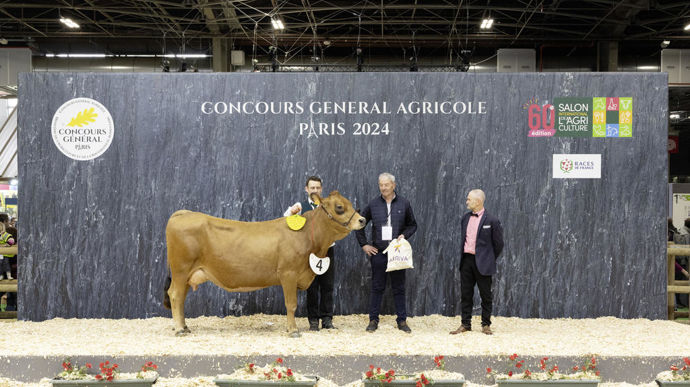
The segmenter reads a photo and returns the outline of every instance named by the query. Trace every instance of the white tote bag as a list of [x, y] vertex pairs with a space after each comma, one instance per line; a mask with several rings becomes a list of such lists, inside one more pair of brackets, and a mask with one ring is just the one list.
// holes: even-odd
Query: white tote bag
[[388, 260], [386, 272], [413, 268], [412, 249], [410, 243], [404, 238], [400, 240], [396, 239], [390, 242], [389, 246], [383, 252], [385, 255], [387, 252]]

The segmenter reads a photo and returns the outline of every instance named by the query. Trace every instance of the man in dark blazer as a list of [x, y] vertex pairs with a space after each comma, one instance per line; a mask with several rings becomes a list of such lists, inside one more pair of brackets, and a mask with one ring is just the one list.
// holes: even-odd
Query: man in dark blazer
[[476, 283], [481, 299], [482, 312], [481, 317], [482, 332], [488, 335], [494, 334], [491, 329], [492, 297], [492, 277], [496, 272], [496, 260], [501, 253], [504, 246], [502, 225], [499, 220], [484, 209], [485, 193], [481, 190], [475, 189], [469, 192], [466, 201], [467, 208], [471, 211], [462, 216], [460, 240], [462, 252], [460, 267], [461, 277], [461, 326], [456, 330], [449, 332], [455, 334], [471, 331], [471, 323], [474, 289]]
[[[317, 275], [307, 290], [307, 314], [310, 328], [310, 331], [319, 331], [319, 319], [321, 319], [321, 328], [326, 329], [336, 329], [332, 322], [334, 311], [334, 271], [332, 263], [323, 274]], [[320, 197], [322, 194], [322, 180], [316, 176], [309, 176], [306, 182], [305, 189], [307, 196], [302, 202], [297, 202], [285, 211], [284, 216], [288, 216], [317, 209], [319, 203], [312, 202], [310, 195], [316, 192]], [[334, 243], [327, 252], [327, 256], [334, 262]]]

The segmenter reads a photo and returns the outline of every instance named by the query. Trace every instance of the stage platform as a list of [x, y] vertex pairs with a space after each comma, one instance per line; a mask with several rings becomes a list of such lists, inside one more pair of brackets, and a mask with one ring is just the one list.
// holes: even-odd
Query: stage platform
[[603, 382], [645, 384], [653, 382], [655, 375], [690, 355], [690, 325], [660, 320], [603, 318], [593, 319], [528, 319], [495, 317], [493, 321], [494, 336], [480, 333], [478, 317], [472, 322], [477, 330], [460, 335], [449, 335], [460, 323], [460, 317], [428, 316], [409, 318], [412, 335], [395, 329], [395, 316], [382, 316], [378, 331], [369, 334], [364, 331], [369, 319], [364, 315], [336, 316], [334, 320], [337, 330], [310, 332], [305, 318], [298, 319], [298, 326], [302, 331], [301, 338], [289, 338], [285, 332], [285, 317], [278, 315], [254, 315], [243, 317], [199, 317], [186, 321], [193, 333], [183, 337], [175, 337], [170, 318], [154, 318], [138, 320], [74, 319], [57, 319], [41, 322], [6, 322], [0, 324], [4, 337], [0, 350], [0, 377], [34, 383], [58, 373], [64, 358], [69, 357], [80, 363], [97, 363], [107, 360], [119, 362], [123, 371], [133, 370], [148, 360], [157, 363], [162, 377], [190, 378], [228, 373], [248, 362], [264, 365], [281, 356], [291, 368], [303, 374], [319, 375], [341, 386], [359, 380], [370, 364], [403, 374], [433, 369], [433, 356], [445, 355], [447, 371], [464, 373], [467, 382], [489, 386], [493, 381], [485, 376], [487, 366], [499, 371], [504, 368], [509, 354], [518, 353], [529, 369], [536, 370], [540, 358], [547, 356], [563, 370], [582, 363], [585, 356], [596, 355]]

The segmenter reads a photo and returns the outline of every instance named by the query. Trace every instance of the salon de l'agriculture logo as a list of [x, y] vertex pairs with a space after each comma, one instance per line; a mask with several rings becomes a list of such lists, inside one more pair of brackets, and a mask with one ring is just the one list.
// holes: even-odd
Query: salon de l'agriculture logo
[[547, 101], [540, 102], [538, 98], [533, 98], [523, 105], [523, 109], [527, 111], [527, 116], [529, 129], [528, 137], [606, 137], [631, 138], [633, 131], [633, 97], [558, 97], [553, 99], [553, 102]]

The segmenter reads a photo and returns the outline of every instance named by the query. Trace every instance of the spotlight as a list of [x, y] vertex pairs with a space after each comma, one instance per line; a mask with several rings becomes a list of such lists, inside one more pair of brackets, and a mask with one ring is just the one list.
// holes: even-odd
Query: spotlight
[[281, 30], [285, 29], [285, 27], [283, 23], [279, 18], [275, 17], [276, 18], [272, 18], [271, 21], [272, 25], [275, 30]]
[[8, 44], [8, 40], [4, 38], [0, 38], [0, 44], [2, 45], [6, 45]]
[[61, 19], [60, 17], [60, 22], [64, 24], [69, 28], [75, 29], [80, 28], [80, 25], [75, 22], [71, 19], [62, 17]]
[[685, 31], [690, 31], [690, 23], [689, 23], [685, 25], [684, 28]]
[[482, 20], [480, 27], [480, 29], [489, 29], [492, 27], [494, 20], [490, 18], [486, 18]]
[[671, 42], [669, 41], [671, 40], [665, 40], [660, 44], [661, 48], [665, 48], [668, 47]]

